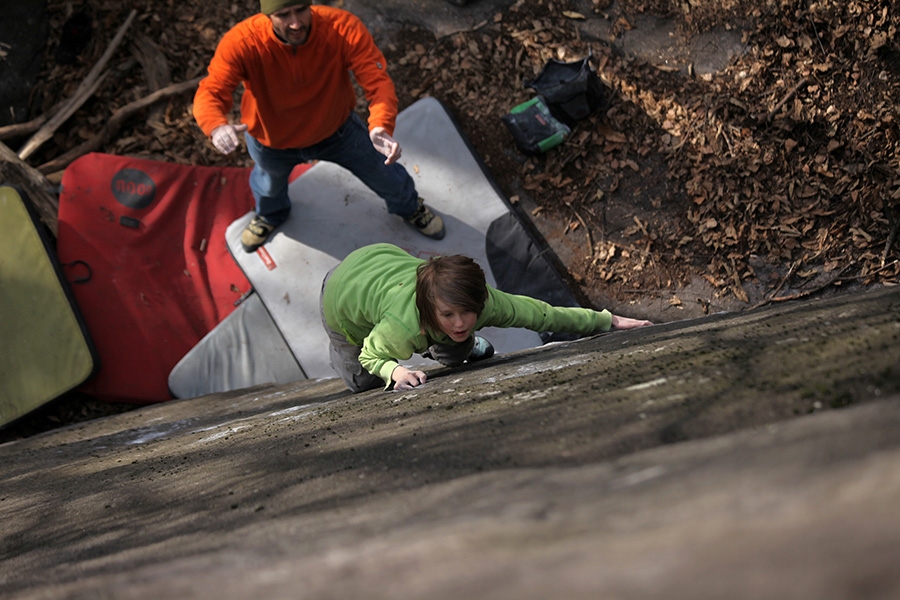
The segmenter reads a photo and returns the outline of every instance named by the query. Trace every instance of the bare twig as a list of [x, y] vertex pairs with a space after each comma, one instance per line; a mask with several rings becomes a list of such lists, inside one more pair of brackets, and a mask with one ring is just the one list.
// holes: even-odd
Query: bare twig
[[38, 171], [43, 174], [53, 173], [64, 168], [77, 158], [87, 153], [97, 150], [111, 138], [131, 116], [161, 100], [195, 88], [203, 77], [198, 77], [191, 80], [168, 86], [116, 110], [101, 130], [94, 137], [51, 161], [38, 167]]
[[791, 98], [803, 87], [809, 83], [810, 79], [809, 77], [804, 77], [792, 88], [788, 92], [768, 114], [766, 120], [767, 122], [772, 120], [772, 119]]
[[[769, 297], [752, 308], [757, 308], [770, 303], [794, 300], [804, 298], [819, 292], [833, 285], [851, 281], [857, 281], [873, 275], [884, 269], [880, 269], [859, 276], [844, 278], [840, 276], [855, 264], [851, 263], [841, 268], [834, 277], [811, 289], [780, 297]], [[896, 261], [890, 265], [888, 267], [893, 265]]]
[[757, 308], [768, 304], [800, 299], [811, 295], [817, 293], [841, 280], [838, 276], [812, 289], [785, 296], [775, 297], [770, 297], [754, 306], [753, 308]]
[[63, 123], [90, 97], [95, 93], [108, 75], [107, 71], [91, 82], [91, 86], [86, 88], [79, 88], [75, 95], [70, 98], [61, 109], [50, 118], [23, 146], [17, 154], [24, 161], [46, 141], [51, 138], [56, 129]]
[[801, 262], [799, 259], [793, 263], [786, 274], [782, 278], [779, 283], [769, 296], [752, 307], [750, 308], [758, 308], [772, 301], [781, 290], [787, 281], [791, 278]]
[[823, 46], [821, 39], [814, 21], [811, 15], [808, 15], [808, 19], [813, 28], [815, 35], [820, 47], [822, 54], [823, 60], [826, 60], [828, 55]]
[[138, 11], [132, 10], [128, 17], [102, 56], [79, 86], [75, 93], [65, 105], [25, 143], [18, 153], [19, 158], [24, 160], [39, 148], [46, 141], [51, 138], [56, 129], [70, 117], [98, 88], [109, 72], [102, 72], [122, 40], [126, 31], [130, 26]]
[[0, 141], [30, 134], [38, 130], [48, 119], [47, 113], [27, 122], [22, 123], [18, 123], [0, 127]]
[[594, 248], [593, 237], [590, 229], [585, 221], [577, 210], [573, 207], [572, 209], [576, 217], [583, 227], [584, 227], [587, 238], [589, 248], [588, 252], [593, 258]]

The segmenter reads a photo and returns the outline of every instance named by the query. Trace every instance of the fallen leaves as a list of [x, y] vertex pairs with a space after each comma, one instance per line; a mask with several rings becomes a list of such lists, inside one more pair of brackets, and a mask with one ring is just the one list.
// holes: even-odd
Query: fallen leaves
[[[881, 45], [882, 56], [855, 52], [872, 34], [871, 25], [843, 26], [835, 39], [815, 37], [815, 31], [828, 31], [832, 23], [847, 22], [855, 9], [838, 2], [814, 2], [810, 16], [801, 2], [784, 2], [783, 14], [793, 14], [796, 31], [783, 31], [790, 22], [775, 15], [758, 20], [749, 38], [751, 51], [711, 80], [711, 85], [658, 73], [659, 69], [635, 65], [603, 74], [623, 98], [641, 108], [642, 127], [628, 122], [628, 131], [658, 140], [657, 148], [668, 150], [668, 182], [680, 181], [684, 195], [693, 204], [680, 215], [691, 225], [656, 241], [658, 257], [675, 256], [679, 247], [710, 258], [711, 282], [746, 302], [740, 282], [755, 278], [745, 265], [749, 255], [763, 255], [772, 264], [792, 260], [824, 263], [846, 261], [866, 283], [898, 281], [897, 268], [874, 273], [873, 265], [890, 262], [867, 250], [880, 245], [890, 254], [888, 215], [900, 212], [893, 191], [900, 181], [895, 110], [898, 105], [897, 48]], [[865, 14], [878, 14], [883, 32], [895, 31], [900, 17], [885, 7], [869, 12], [878, 2], [861, 3]], [[815, 78], [787, 79], [790, 72], [815, 74]], [[625, 150], [642, 155], [633, 137]], [[623, 264], [622, 280], [633, 276]], [[873, 123], [888, 125], [884, 130], [873, 129]], [[881, 178], [871, 176], [880, 167], [884, 172]], [[812, 18], [820, 20], [815, 28], [808, 27]], [[723, 251], [733, 258], [721, 261]], [[658, 123], [656, 131], [648, 120]]]
[[[675, 289], [690, 278], [702, 276], [720, 292], [747, 301], [747, 288], [764, 284], [750, 258], [775, 268], [798, 265], [787, 272], [797, 286], [814, 278], [807, 274], [841, 272], [841, 280], [896, 283], [900, 277], [896, 239], [900, 212], [900, 81], [899, 11], [890, 0], [783, 0], [777, 4], [748, 0], [623, 0], [617, 13], [608, 16], [609, 0], [592, 0], [593, 14], [569, 0], [519, 1], [471, 29], [439, 38], [423, 30], [402, 30], [385, 50], [403, 107], [428, 94], [439, 98], [452, 111], [495, 179], [516, 204], [530, 206], [531, 218], [559, 217], [571, 235], [587, 235], [585, 254], [566, 265], [584, 288]], [[523, 83], [537, 75], [549, 59], [574, 60], [588, 55], [607, 89], [607, 108], [576, 124], [568, 141], [544, 155], [530, 158], [518, 154], [499, 117], [534, 94]], [[676, 19], [684, 36], [712, 29], [715, 25], [743, 26], [746, 51], [720, 72], [703, 78], [622, 56], [607, 43], [581, 34], [586, 20], [607, 18], [614, 33], [633, 28], [642, 9], [655, 9]], [[239, 19], [259, 9], [256, 0], [236, 0], [229, 11], [210, 11], [203, 3], [147, 0], [139, 20], [141, 33], [154, 40], [165, 55], [174, 82], [201, 76], [220, 35]], [[218, 155], [199, 132], [190, 113], [190, 99], [172, 98], [156, 125], [135, 118], [103, 151], [195, 164], [235, 164], [236, 158]], [[82, 110], [55, 137], [44, 160], [78, 145], [120, 107], [148, 93], [147, 85], [128, 48], [117, 55], [117, 70], [88, 111]], [[125, 7], [100, 14], [101, 33], [76, 69], [46, 66], [35, 96], [48, 109], [77, 86], [127, 11]], [[69, 11], [86, 7], [87, 0], [49, 3], [55, 30]]]

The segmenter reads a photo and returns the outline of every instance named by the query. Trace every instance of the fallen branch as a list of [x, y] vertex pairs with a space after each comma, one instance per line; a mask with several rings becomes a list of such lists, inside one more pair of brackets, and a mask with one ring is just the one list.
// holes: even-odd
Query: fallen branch
[[0, 128], [0, 141], [3, 141], [32, 133], [38, 130], [47, 121], [48, 116], [45, 114], [27, 122], [8, 125]]
[[127, 120], [136, 113], [159, 101], [195, 88], [203, 77], [198, 77], [191, 80], [168, 86], [138, 100], [117, 109], [99, 132], [89, 140], [37, 168], [44, 175], [63, 169], [80, 156], [99, 149], [113, 137]]
[[[862, 276], [843, 279], [840, 275], [852, 266], [852, 264], [843, 267], [837, 272], [835, 276], [827, 280], [823, 283], [811, 289], [784, 296], [777, 297], [771, 296], [751, 308], [757, 308], [764, 306], [770, 303], [781, 302], [795, 300], [803, 298], [819, 292], [833, 285], [840, 284], [846, 281], [862, 279]], [[866, 275], [868, 277], [871, 273]]]
[[773, 300], [781, 290], [787, 281], [791, 278], [802, 261], [799, 259], [791, 265], [788, 271], [776, 287], [768, 297], [751, 307], [751, 309], [759, 308]]
[[[132, 52], [142, 67], [148, 91], [152, 93], [172, 84], [171, 72], [165, 56], [153, 42], [146, 36], [142, 34], [136, 37], [132, 44]], [[157, 106], [150, 111], [147, 119], [148, 125], [163, 127], [163, 107]]]
[[35, 206], [41, 219], [55, 238], [57, 234], [58, 224], [57, 216], [58, 210], [58, 200], [51, 184], [43, 175], [20, 159], [13, 150], [0, 141], [0, 181], [20, 187], [26, 191], [29, 199]]
[[777, 114], [781, 109], [801, 88], [809, 83], [810, 79], [809, 77], [804, 77], [785, 95], [767, 115], [766, 122], [771, 121], [775, 114]]
[[751, 308], [758, 308], [767, 304], [801, 299], [816, 293], [840, 281], [837, 277], [836, 279], [832, 280], [813, 289], [792, 294], [785, 296], [769, 298]]
[[38, 149], [45, 142], [51, 138], [56, 129], [81, 107], [87, 99], [91, 97], [109, 73], [102, 71], [121, 42], [124, 35], [137, 14], [137, 10], [132, 10], [125, 22], [102, 56], [79, 86], [75, 93], [66, 104], [35, 133], [23, 146], [18, 153], [19, 158], [24, 160]]
[[594, 250], [594, 246], [593, 237], [590, 229], [585, 221], [580, 214], [575, 208], [570, 206], [572, 209], [574, 214], [577, 219], [581, 224], [585, 231], [587, 239], [588, 245], [588, 254], [593, 257]]

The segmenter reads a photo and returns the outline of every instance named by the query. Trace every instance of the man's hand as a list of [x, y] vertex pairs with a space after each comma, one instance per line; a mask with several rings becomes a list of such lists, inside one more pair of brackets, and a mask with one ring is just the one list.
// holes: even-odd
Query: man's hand
[[211, 134], [211, 140], [215, 148], [220, 152], [227, 155], [235, 150], [238, 146], [240, 142], [239, 134], [245, 132], [249, 127], [245, 124], [234, 125], [227, 124], [216, 127]]
[[394, 389], [403, 390], [409, 390], [421, 384], [425, 383], [427, 378], [425, 373], [421, 371], [412, 371], [402, 366], [397, 366], [390, 376], [395, 383]]
[[617, 316], [618, 315], [612, 315], [612, 322], [611, 329], [624, 330], [637, 328], [652, 325], [652, 322], [645, 320], [641, 320]]
[[402, 151], [399, 143], [390, 136], [383, 127], [375, 127], [370, 132], [370, 139], [377, 151], [387, 157], [384, 163], [386, 165], [390, 165], [400, 158]]

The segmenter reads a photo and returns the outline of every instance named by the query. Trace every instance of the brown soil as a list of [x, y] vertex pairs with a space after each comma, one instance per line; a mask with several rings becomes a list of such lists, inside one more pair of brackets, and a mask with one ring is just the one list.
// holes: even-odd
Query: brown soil
[[[900, 12], [891, 0], [719, 0], [699, 3], [668, 0], [580, 1], [520, 1], [471, 30], [441, 37], [419, 27], [401, 27], [383, 47], [403, 107], [426, 95], [435, 96], [448, 107], [501, 188], [556, 253], [561, 268], [584, 303], [633, 316], [670, 321], [722, 310], [735, 310], [861, 286], [897, 283], [900, 272], [896, 235], [900, 212], [900, 47], [897, 41]], [[499, 119], [512, 107], [534, 96], [522, 81], [533, 78], [550, 58], [570, 60], [589, 54], [607, 92], [608, 106], [576, 124], [566, 143], [539, 157], [520, 153]], [[149, 39], [165, 59], [171, 83], [201, 76], [220, 36], [233, 23], [259, 9], [257, 0], [236, 0], [227, 11], [196, 1], [144, 0], [131, 37]], [[582, 36], [580, 24], [603, 18], [614, 34], [626, 31], [645, 13], [672, 18], [683, 40], [720, 27], [741, 29], [747, 50], [720, 72], [708, 76], [624, 56], [607, 42]], [[219, 156], [192, 121], [189, 92], [129, 121], [100, 151], [198, 165], [249, 164], [249, 157]], [[110, 65], [119, 69], [29, 162], [39, 167], [93, 136], [114, 110], [155, 90], [131, 43], [124, 43]], [[72, 11], [93, 10], [98, 25], [92, 42], [73, 66], [55, 65], [53, 35], [32, 109], [36, 117], [73, 93], [128, 15], [129, 6], [83, 0], [50, 0], [51, 30], [57, 32]], [[60, 400], [0, 432], [0, 442], [123, 409], [75, 396]]]

